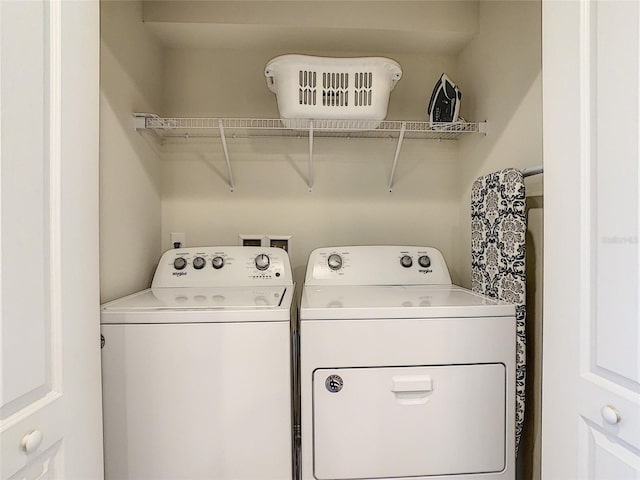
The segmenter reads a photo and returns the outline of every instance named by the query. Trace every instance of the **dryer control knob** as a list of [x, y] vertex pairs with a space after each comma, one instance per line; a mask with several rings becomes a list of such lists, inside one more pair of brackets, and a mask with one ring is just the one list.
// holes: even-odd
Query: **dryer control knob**
[[223, 267], [224, 265], [224, 258], [219, 256], [217, 256], [212, 259], [212, 265], [214, 269], [219, 269]]
[[400, 262], [403, 267], [408, 268], [412, 266], [413, 262], [412, 258], [408, 255], [405, 255], [401, 257]]
[[206, 264], [206, 260], [202, 257], [195, 257], [193, 261], [193, 267], [198, 270], [203, 269]]
[[332, 254], [327, 258], [327, 263], [329, 268], [334, 271], [338, 270], [342, 267], [343, 263], [342, 257], [340, 255], [336, 254]]
[[422, 255], [424, 256], [420, 256], [418, 260], [420, 266], [424, 268], [426, 268], [430, 266], [431, 264], [430, 257], [426, 255]]
[[174, 260], [173, 265], [176, 270], [181, 270], [185, 268], [187, 264], [187, 263], [186, 259], [182, 257], [179, 257]]
[[258, 270], [263, 271], [269, 268], [270, 262], [269, 256], [265, 254], [261, 254], [255, 257], [255, 265]]

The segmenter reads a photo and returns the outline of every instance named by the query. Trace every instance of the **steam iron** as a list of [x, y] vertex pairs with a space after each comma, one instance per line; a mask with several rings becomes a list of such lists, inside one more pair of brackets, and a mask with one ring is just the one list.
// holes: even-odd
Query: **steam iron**
[[449, 79], [445, 73], [442, 73], [433, 90], [427, 109], [427, 114], [431, 123], [448, 122], [456, 122], [458, 119], [460, 104], [462, 94], [454, 83]]

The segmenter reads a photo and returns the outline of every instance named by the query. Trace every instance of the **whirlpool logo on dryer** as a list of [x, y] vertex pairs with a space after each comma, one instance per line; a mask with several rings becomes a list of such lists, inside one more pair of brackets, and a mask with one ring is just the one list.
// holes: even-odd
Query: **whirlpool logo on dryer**
[[173, 275], [178, 277], [180, 276], [187, 275], [188, 272], [181, 271], [179, 272], [172, 272]]

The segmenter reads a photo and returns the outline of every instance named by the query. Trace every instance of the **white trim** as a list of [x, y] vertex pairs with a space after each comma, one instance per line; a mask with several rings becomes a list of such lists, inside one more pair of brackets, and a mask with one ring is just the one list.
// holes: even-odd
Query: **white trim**
[[59, 0], [49, 1], [49, 71], [49, 173], [49, 239], [50, 269], [49, 274], [51, 326], [51, 386], [54, 392], [63, 392], [63, 351], [62, 338], [63, 334], [62, 315], [62, 289], [61, 285], [62, 273], [61, 250], [61, 182], [62, 161], [61, 156], [61, 107], [61, 50], [62, 46], [61, 33], [61, 4]]
[[38, 412], [62, 397], [62, 394], [58, 392], [49, 392], [47, 395], [29, 404], [15, 413], [4, 419], [0, 424], [0, 433], [4, 432], [22, 421], [27, 419], [32, 415]]
[[[579, 313], [576, 326], [578, 330], [578, 371], [572, 374], [581, 376], [577, 388], [591, 372], [591, 344], [594, 340], [591, 334], [591, 326], [595, 320], [593, 317], [592, 298], [594, 287], [592, 283], [594, 263], [593, 258], [593, 222], [591, 217], [593, 198], [593, 181], [592, 174], [593, 154], [598, 152], [593, 148], [595, 140], [592, 139], [594, 115], [593, 93], [597, 91], [592, 71], [593, 37], [595, 33], [593, 28], [595, 4], [581, 0], [579, 10], [580, 20], [579, 87], [579, 114], [580, 128], [579, 132], [578, 173], [580, 194], [579, 241], [580, 256], [579, 265]], [[587, 478], [590, 470], [589, 460], [592, 456], [588, 454], [590, 447], [584, 418], [581, 414], [578, 430], [578, 462], [576, 469], [580, 478]]]
[[[591, 323], [593, 312], [591, 296], [593, 292], [592, 279], [594, 263], [593, 258], [593, 224], [591, 216], [593, 197], [593, 181], [591, 169], [593, 162], [593, 141], [592, 137], [593, 117], [593, 108], [592, 64], [590, 56], [592, 55], [593, 17], [592, 2], [580, 1], [580, 8], [580, 115], [580, 147], [579, 156], [580, 202], [580, 291], [580, 318]], [[592, 340], [588, 328], [579, 327], [580, 349], [580, 373], [584, 375], [590, 371], [590, 350], [589, 345]]]
[[[4, 324], [2, 316], [3, 308], [3, 297], [2, 271], [2, 223], [0, 219], [0, 345], [3, 345], [3, 324]], [[2, 172], [2, 115], [0, 115], [0, 179]], [[0, 393], [2, 393], [0, 396], [4, 397], [1, 386], [4, 384], [4, 368], [0, 368]], [[2, 63], [0, 60], [0, 110], [2, 107], [2, 90], [1, 86], [2, 72]], [[0, 180], [0, 218], [3, 211], [2, 208], [2, 183]], [[2, 17], [3, 2], [0, 2], [0, 20]], [[0, 432], [4, 426], [5, 422], [0, 419]], [[2, 37], [0, 34], [0, 51], [2, 51]]]
[[[640, 169], [638, 169], [638, 173], [637, 184], [636, 192], [640, 192]], [[638, 287], [636, 298], [640, 299], [640, 278], [639, 278], [637, 283]], [[637, 208], [638, 214], [637, 224], [640, 229], [640, 208]], [[638, 127], [637, 138], [640, 139], [640, 117], [638, 120]], [[640, 114], [640, 95], [638, 95], [638, 103], [637, 110], [639, 116]], [[640, 277], [640, 275], [640, 255], [638, 255], [638, 273]], [[640, 34], [638, 34], [638, 51], [640, 56]], [[640, 60], [638, 63], [638, 70], [637, 75], [640, 80]], [[640, 329], [638, 332], [637, 344], [640, 345]], [[640, 25], [640, 7], [638, 10], [638, 25]], [[637, 368], [640, 372], [640, 357], [639, 355]], [[636, 232], [637, 235], [640, 236], [640, 232]], [[640, 197], [638, 197], [638, 201], [640, 204]], [[638, 147], [640, 148], [640, 144]]]

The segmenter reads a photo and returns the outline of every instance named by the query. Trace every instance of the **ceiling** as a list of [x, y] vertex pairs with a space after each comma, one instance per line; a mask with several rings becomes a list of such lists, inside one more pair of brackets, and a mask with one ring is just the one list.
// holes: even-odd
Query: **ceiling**
[[340, 52], [360, 52], [364, 54], [397, 53], [421, 53], [455, 55], [474, 37], [478, 27], [478, 1], [370, 1], [366, 0], [344, 1], [291, 0], [287, 1], [254, 0], [208, 1], [176, 0], [143, 1], [143, 19], [146, 28], [154, 34], [166, 48], [209, 48], [235, 50], [264, 49], [302, 53], [329, 52], [339, 56]]

